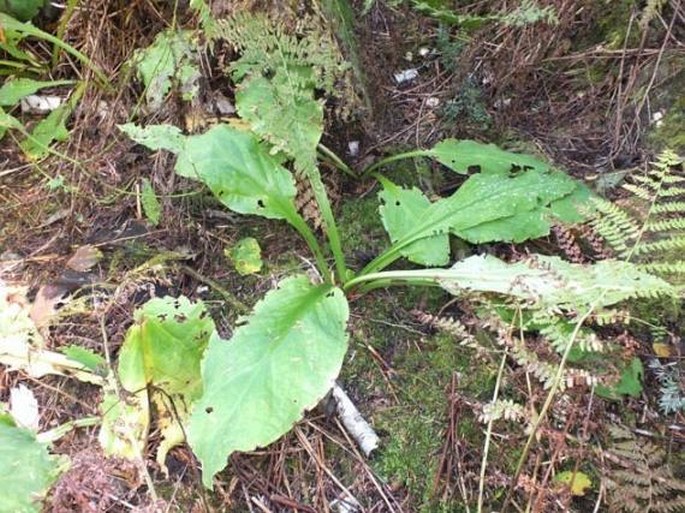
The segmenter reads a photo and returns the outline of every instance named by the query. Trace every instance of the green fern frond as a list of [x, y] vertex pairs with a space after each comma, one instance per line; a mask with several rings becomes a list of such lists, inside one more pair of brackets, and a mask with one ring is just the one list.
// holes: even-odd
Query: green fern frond
[[680, 201], [676, 202], [670, 202], [659, 204], [654, 206], [652, 210], [652, 214], [678, 214], [682, 215], [685, 214], [685, 201]]
[[681, 261], [667, 262], [658, 262], [652, 263], [640, 264], [639, 268], [647, 272], [659, 274], [685, 274], [685, 261], [679, 260]]
[[673, 257], [685, 248], [685, 177], [682, 170], [682, 159], [670, 151], [664, 151], [653, 164], [647, 173], [630, 177], [631, 183], [624, 184], [622, 188], [631, 194], [630, 207], [625, 207], [600, 199], [593, 201], [597, 214], [590, 227], [598, 234], [615, 253], [618, 258], [630, 260], [640, 265], [643, 270], [665, 276], [670, 276], [683, 274], [683, 262]]
[[662, 251], [680, 250], [685, 249], [685, 235], [679, 236], [654, 242], [650, 242], [634, 246], [633, 254], [638, 256], [651, 254]]
[[645, 227], [646, 231], [651, 232], [663, 232], [670, 231], [681, 230], [685, 231], [685, 218], [673, 218], [669, 219], [654, 221], [650, 221], [645, 223]]
[[[639, 198], [645, 201], [651, 201], [657, 191], [658, 191], [660, 184], [655, 182], [649, 181], [649, 187], [654, 190], [633, 184], [627, 184], [623, 185], [623, 188]], [[647, 186], [647, 183], [642, 184]]]

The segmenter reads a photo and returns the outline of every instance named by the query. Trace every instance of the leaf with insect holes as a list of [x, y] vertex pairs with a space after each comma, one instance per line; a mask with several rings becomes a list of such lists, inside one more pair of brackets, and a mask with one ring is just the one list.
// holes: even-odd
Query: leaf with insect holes
[[181, 30], [167, 29], [157, 34], [153, 43], [148, 48], [136, 50], [132, 60], [145, 87], [145, 98], [149, 108], [153, 111], [160, 109], [167, 95], [173, 86], [177, 86], [184, 100], [190, 100], [197, 96], [199, 89], [199, 82], [201, 75], [199, 68], [199, 57], [196, 44], [193, 40], [194, 32]]
[[149, 125], [143, 128], [138, 126], [133, 123], [118, 125], [119, 129], [126, 134], [137, 143], [143, 145], [152, 150], [158, 150], [162, 149], [177, 153], [181, 152], [185, 146], [186, 137], [179, 128], [169, 124], [153, 125]]
[[[576, 182], [563, 173], [554, 171], [539, 171], [534, 169], [513, 175], [503, 175], [499, 173], [481, 173], [470, 177], [452, 196], [438, 200], [423, 210], [418, 219], [414, 213], [403, 222], [400, 216], [390, 235], [394, 241], [393, 246], [371, 264], [382, 268], [409, 251], [418, 251], [427, 239], [433, 245], [436, 236], [451, 233], [472, 242], [509, 241], [517, 242], [546, 235], [549, 231], [552, 220], [550, 204], [573, 193], [577, 186]], [[384, 187], [394, 187], [391, 182], [384, 180]]]
[[[393, 243], [400, 239], [419, 222], [430, 206], [431, 203], [418, 188], [406, 189], [397, 186], [379, 175], [379, 180], [383, 186], [383, 190], [379, 194], [381, 205], [379, 210], [383, 224]], [[427, 266], [440, 266], [448, 263], [450, 254], [449, 238], [447, 232], [419, 240], [403, 248], [401, 254], [410, 261]]]
[[160, 203], [151, 184], [149, 179], [144, 178], [142, 182], [141, 195], [141, 202], [145, 216], [152, 226], [158, 226], [162, 212]]
[[511, 152], [503, 150], [494, 144], [485, 144], [470, 140], [446, 139], [436, 144], [427, 154], [433, 157], [439, 162], [457, 173], [466, 174], [475, 167], [482, 173], [507, 173], [515, 169], [522, 170], [533, 169], [539, 171], [548, 171], [552, 166], [530, 155]]
[[[143, 445], [149, 421], [147, 410], [148, 386], [152, 387], [150, 393], [154, 401], [156, 394], [165, 397], [157, 403], [164, 447], [167, 449], [183, 441], [182, 437], [178, 440], [177, 415], [184, 423], [191, 404], [200, 396], [202, 389], [200, 370], [200, 361], [215, 325], [201, 302], [193, 303], [183, 296], [177, 298], [168, 297], [152, 299], [134, 314], [135, 322], [129, 330], [119, 354], [118, 375], [122, 387], [137, 403], [132, 409], [123, 404], [125, 398], [109, 397], [109, 404], [116, 404], [131, 421], [129, 426], [136, 437], [127, 432], [122, 436], [114, 418], [108, 425], [108, 432], [101, 435], [110, 447], [120, 451], [121, 456], [129, 457], [135, 453], [135, 444], [131, 447], [130, 439], [138, 437], [136, 442]], [[163, 465], [166, 454], [160, 447], [158, 462]]]
[[202, 364], [203, 395], [195, 404], [191, 417], [188, 432], [189, 443], [202, 464], [203, 483], [210, 488], [214, 474], [225, 467], [229, 455], [236, 451], [248, 451], [270, 444], [291, 429], [307, 410], [315, 406], [331, 388], [340, 370], [347, 347], [346, 325], [348, 318], [348, 305], [342, 291], [328, 285], [312, 285], [305, 275], [284, 279], [256, 305], [254, 311], [235, 331], [231, 339], [227, 341], [213, 333]]
[[0, 413], [0, 498], [0, 513], [28, 513], [39, 512], [43, 510], [41, 502], [47, 495], [50, 488], [60, 475], [69, 465], [67, 457], [51, 455], [48, 451], [46, 445], [37, 441], [35, 433], [27, 429], [17, 427], [9, 415]]
[[[292, 176], [253, 134], [239, 130], [225, 124], [221, 124], [200, 135], [182, 136], [174, 129], [153, 125], [141, 128], [129, 124], [120, 127], [135, 140], [153, 149], [168, 149], [178, 154], [175, 170], [179, 175], [203, 182], [225, 206], [238, 213], [259, 215], [267, 218], [292, 220], [299, 217], [294, 202], [296, 190]], [[165, 140], [166, 133], [172, 137], [169, 141]]]

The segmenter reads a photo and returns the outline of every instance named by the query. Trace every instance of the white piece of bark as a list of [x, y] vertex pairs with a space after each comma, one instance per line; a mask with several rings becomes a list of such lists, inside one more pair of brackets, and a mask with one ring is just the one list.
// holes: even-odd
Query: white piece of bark
[[336, 402], [336, 409], [343, 425], [350, 435], [358, 445], [366, 457], [370, 456], [371, 452], [377, 448], [379, 444], [379, 437], [367, 421], [363, 418], [361, 414], [342, 388], [337, 384], [333, 386], [332, 394]]

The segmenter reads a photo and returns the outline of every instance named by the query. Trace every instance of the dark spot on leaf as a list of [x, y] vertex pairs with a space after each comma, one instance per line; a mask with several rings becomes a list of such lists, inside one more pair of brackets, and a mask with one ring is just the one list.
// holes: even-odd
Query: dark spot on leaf
[[399, 207], [401, 203], [399, 202], [401, 201], [397, 200], [395, 202], [395, 206]]
[[211, 414], [213, 411], [213, 407], [207, 407], [205, 410], [205, 411], [207, 414]]
[[481, 171], [481, 167], [478, 165], [472, 165], [467, 167], [467, 172], [470, 174], [475, 174], [480, 172]]
[[261, 208], [265, 208], [265, 204], [263, 200], [261, 199], [260, 198], [257, 202], [258, 207]]

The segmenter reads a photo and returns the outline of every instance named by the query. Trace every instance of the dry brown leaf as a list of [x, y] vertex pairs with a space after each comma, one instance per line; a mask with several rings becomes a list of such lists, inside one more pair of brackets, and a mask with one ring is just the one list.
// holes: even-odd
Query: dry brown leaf
[[102, 254], [100, 250], [94, 246], [90, 245], [85, 245], [79, 247], [66, 263], [67, 267], [78, 272], [85, 272], [92, 268], [101, 258]]
[[40, 287], [30, 310], [30, 317], [33, 321], [36, 327], [40, 330], [48, 326], [51, 320], [56, 314], [57, 305], [62, 301], [62, 297], [68, 291], [64, 286], [49, 284]]

